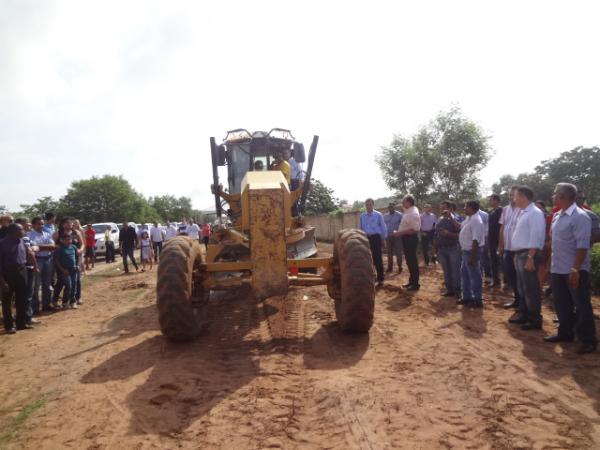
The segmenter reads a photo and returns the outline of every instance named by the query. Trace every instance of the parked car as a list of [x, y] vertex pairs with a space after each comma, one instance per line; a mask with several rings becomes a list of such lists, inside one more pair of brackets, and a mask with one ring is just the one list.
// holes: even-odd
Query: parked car
[[96, 246], [95, 248], [96, 252], [96, 256], [104, 256], [106, 253], [105, 237], [104, 235], [107, 225], [111, 230], [111, 239], [114, 244], [115, 252], [119, 252], [119, 229], [116, 223], [108, 222], [110, 223], [99, 223], [91, 225], [96, 233]]

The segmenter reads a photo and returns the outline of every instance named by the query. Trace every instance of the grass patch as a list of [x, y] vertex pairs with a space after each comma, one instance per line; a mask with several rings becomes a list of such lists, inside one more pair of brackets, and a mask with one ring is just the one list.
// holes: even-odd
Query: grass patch
[[9, 426], [8, 429], [0, 433], [0, 448], [4, 447], [5, 445], [17, 435], [17, 431], [28, 418], [36, 411], [44, 406], [47, 402], [47, 398], [45, 396], [25, 406]]

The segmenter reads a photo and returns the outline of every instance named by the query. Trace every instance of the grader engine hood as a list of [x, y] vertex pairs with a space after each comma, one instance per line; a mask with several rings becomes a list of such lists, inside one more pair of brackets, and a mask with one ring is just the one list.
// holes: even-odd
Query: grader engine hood
[[242, 228], [250, 234], [250, 248], [252, 256], [252, 288], [255, 295], [259, 298], [265, 298], [275, 295], [286, 295], [288, 290], [288, 273], [287, 260], [286, 229], [291, 226], [290, 207], [290, 192], [285, 179], [280, 171], [267, 171], [263, 172], [248, 172], [242, 182]]

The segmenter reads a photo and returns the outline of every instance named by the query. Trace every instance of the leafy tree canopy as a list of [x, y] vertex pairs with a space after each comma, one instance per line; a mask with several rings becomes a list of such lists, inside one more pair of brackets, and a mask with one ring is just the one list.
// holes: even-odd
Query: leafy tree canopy
[[501, 194], [506, 202], [511, 185], [527, 185], [534, 191], [536, 198], [542, 200], [548, 204], [552, 203], [552, 193], [556, 184], [560, 182], [569, 182], [574, 184], [586, 194], [587, 202], [591, 204], [600, 202], [600, 147], [594, 147], [586, 148], [577, 146], [575, 149], [561, 153], [558, 157], [543, 161], [530, 173], [522, 173], [515, 177], [508, 175], [502, 176], [497, 183], [493, 184], [492, 191]]
[[333, 190], [324, 185], [322, 182], [313, 178], [310, 184], [310, 190], [306, 198], [305, 213], [307, 215], [314, 215], [330, 213], [336, 210], [340, 206], [340, 202], [334, 195]]
[[419, 200], [423, 200], [434, 195], [441, 198], [449, 198], [462, 199], [477, 196], [480, 181], [478, 174], [486, 165], [491, 155], [489, 139], [475, 123], [466, 118], [457, 106], [446, 112], [442, 112], [433, 120], [410, 138], [396, 135], [389, 146], [383, 147], [376, 159], [388, 187], [400, 193], [411, 193]]
[[122, 176], [105, 175], [85, 180], [74, 181], [60, 202], [59, 215], [68, 215], [79, 218], [82, 222], [133, 221], [141, 223], [161, 220], [157, 213], [142, 195], [136, 192]]
[[168, 220], [174, 221], [178, 221], [184, 218], [189, 218], [195, 215], [192, 205], [191, 199], [187, 197], [183, 197], [177, 198], [172, 195], [165, 195], [161, 196], [151, 197], [147, 200], [149, 204], [162, 219], [163, 223]]
[[59, 208], [60, 202], [54, 199], [50, 195], [45, 197], [39, 198], [36, 202], [30, 205], [24, 204], [20, 205], [22, 211], [18, 214], [30, 219], [37, 216], [43, 217], [46, 212], [56, 212]]

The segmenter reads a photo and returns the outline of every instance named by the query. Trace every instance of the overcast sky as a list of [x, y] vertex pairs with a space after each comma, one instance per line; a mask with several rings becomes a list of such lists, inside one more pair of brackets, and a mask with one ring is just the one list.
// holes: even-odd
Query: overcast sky
[[314, 173], [341, 198], [352, 200], [389, 195], [374, 160], [381, 146], [390, 143], [394, 133], [410, 135], [439, 112], [456, 103], [491, 136], [495, 155], [481, 175], [488, 187], [502, 175], [530, 170], [540, 161], [577, 146], [600, 145], [600, 38], [598, 34], [599, 2], [505, 1], [339, 1], [234, 1], [203, 2], [197, 1], [58, 1], [0, 0], [0, 203], [12, 209], [46, 195], [61, 197], [73, 180], [106, 174], [121, 174], [144, 196], [168, 194], [191, 196], [195, 209], [211, 207], [209, 136], [222, 140], [227, 130], [240, 127], [252, 130], [287, 127], [308, 147], [314, 133], [321, 136]]

